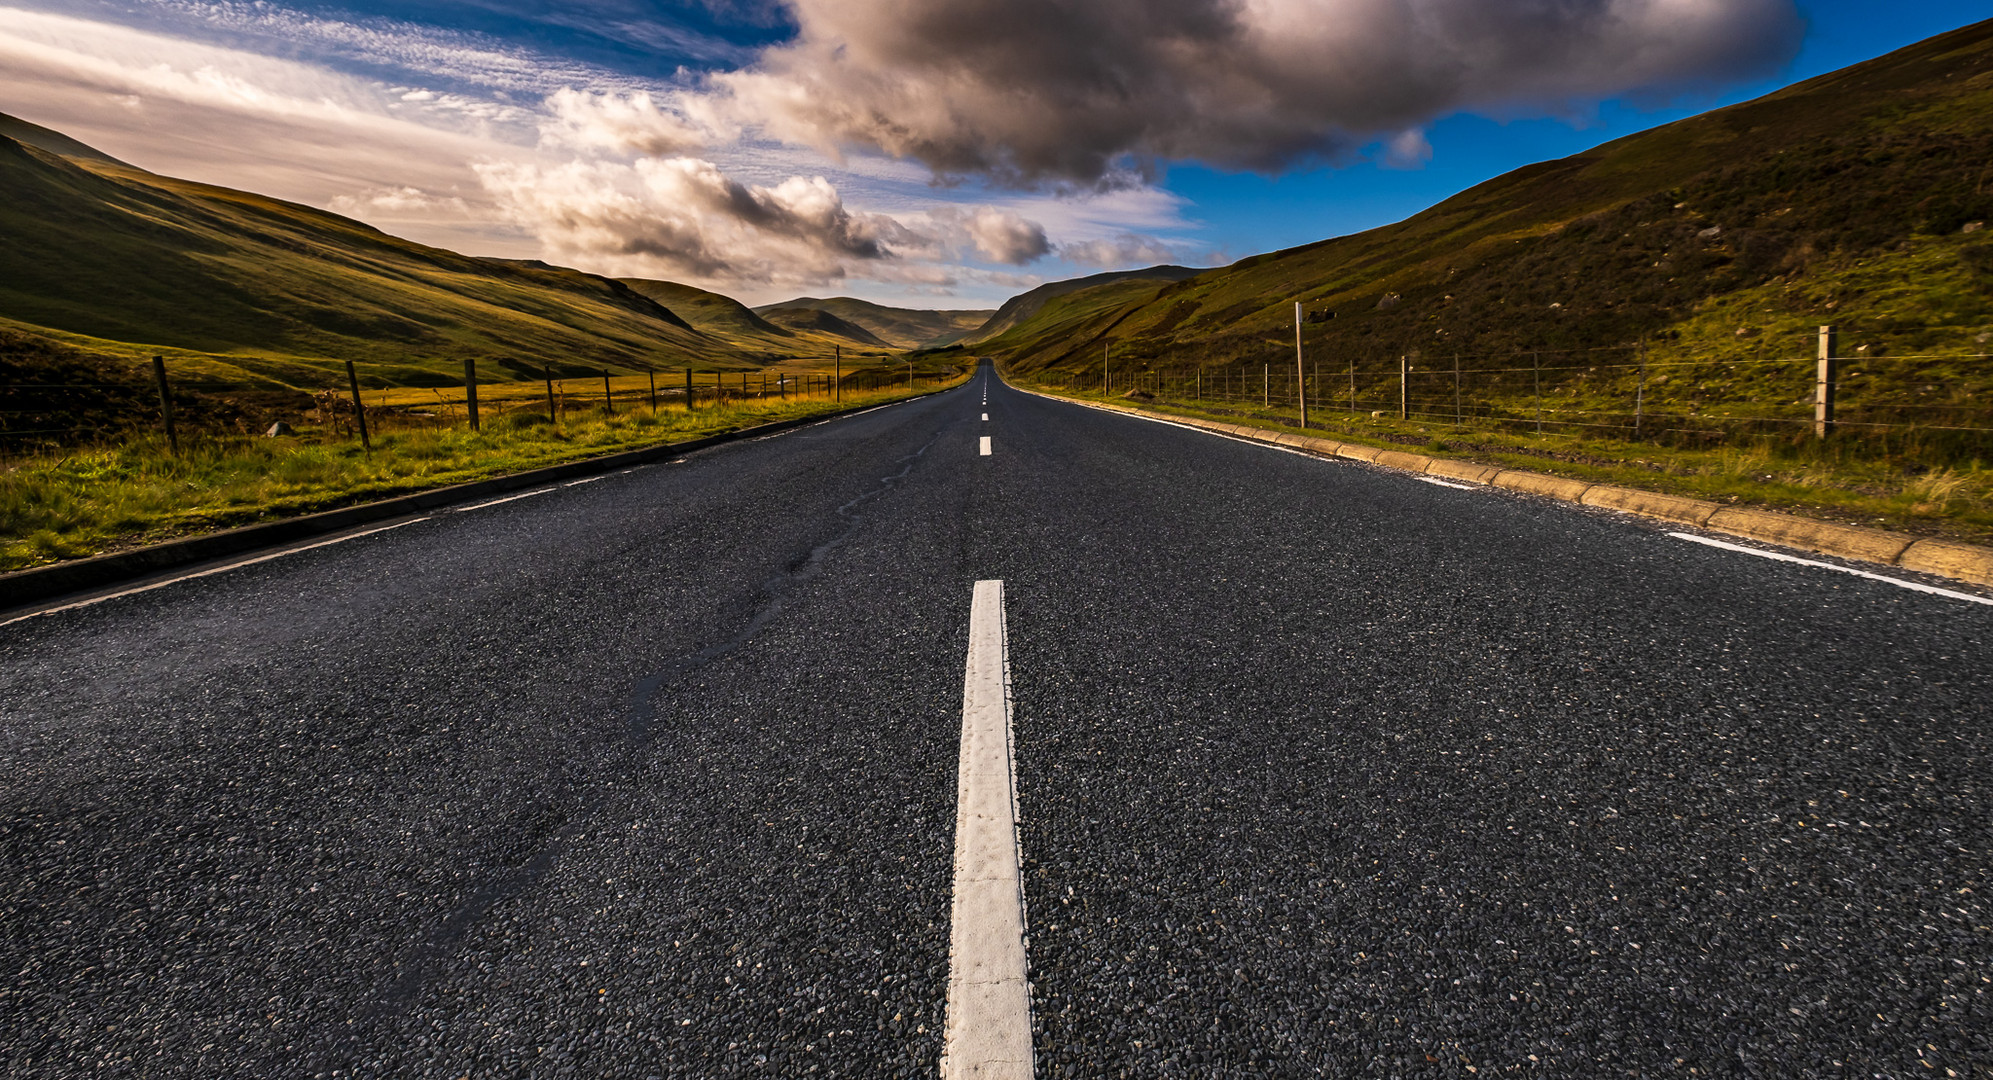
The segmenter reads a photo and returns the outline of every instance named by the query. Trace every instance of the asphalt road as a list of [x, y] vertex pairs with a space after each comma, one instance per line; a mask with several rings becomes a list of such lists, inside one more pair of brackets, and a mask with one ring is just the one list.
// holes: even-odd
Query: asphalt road
[[942, 395], [402, 527], [0, 628], [0, 1055], [8, 1077], [933, 1076], [945, 1018], [957, 753], [972, 583], [1004, 580], [1038, 1076], [1992, 1077], [1993, 608], [1688, 543], [1633, 519], [1487, 490], [1461, 490], [1115, 415], [974, 384]]

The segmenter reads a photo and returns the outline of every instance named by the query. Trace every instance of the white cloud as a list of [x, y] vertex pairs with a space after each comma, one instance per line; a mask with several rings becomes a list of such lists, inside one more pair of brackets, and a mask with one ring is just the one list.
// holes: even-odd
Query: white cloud
[[1059, 257], [1079, 265], [1104, 269], [1123, 269], [1178, 262], [1184, 258], [1176, 249], [1155, 237], [1126, 233], [1118, 236], [1060, 245]]
[[715, 112], [708, 100], [674, 93], [662, 107], [648, 91], [596, 93], [564, 87], [547, 97], [546, 104], [552, 118], [541, 127], [544, 144], [585, 149], [600, 149], [652, 156], [668, 156], [703, 148], [712, 142], [732, 142], [739, 137], [739, 129]]
[[1017, 211], [986, 206], [977, 209], [969, 219], [966, 228], [977, 250], [993, 261], [1015, 265], [1024, 265], [1037, 260], [1050, 253], [1052, 247], [1041, 224], [1023, 218]]
[[551, 167], [527, 164], [490, 163], [478, 166], [479, 177], [510, 219], [538, 238], [552, 259], [597, 272], [732, 283], [813, 285], [841, 280], [856, 273], [876, 279], [937, 283], [950, 277], [948, 269], [909, 261], [905, 253], [935, 250], [935, 239], [887, 215], [850, 211], [835, 188], [822, 177], [792, 177], [773, 187], [742, 184], [705, 159], [642, 159], [633, 165], [579, 160]]

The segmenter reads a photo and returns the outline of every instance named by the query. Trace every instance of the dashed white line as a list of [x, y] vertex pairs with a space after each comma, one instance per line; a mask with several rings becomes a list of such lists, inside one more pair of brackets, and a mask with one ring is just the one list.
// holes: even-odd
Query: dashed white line
[[1460, 483], [1423, 476], [1414, 476], [1413, 478], [1426, 483], [1459, 490], [1477, 490], [1477, 485]]
[[177, 583], [222, 573], [232, 570], [396, 529], [430, 519], [427, 515], [420, 517], [335, 538], [250, 558], [195, 572], [26, 614], [0, 622], [0, 627], [34, 618], [82, 608], [118, 598], [154, 590]]
[[983, 580], [974, 584], [963, 702], [963, 722], [958, 773], [958, 808], [951, 921], [950, 969], [941, 1074], [943, 1080], [1030, 1080], [1034, 1074], [1025, 934], [1028, 928], [1021, 885], [1007, 650], [1001, 580]]
[[980, 456], [990, 456], [992, 452], [991, 437], [983, 435], [980, 439]]
[[985, 412], [981, 414], [981, 419], [986, 422], [988, 419], [988, 414]]
[[1766, 559], [1831, 570], [1898, 586], [1910, 590], [1979, 604], [1993, 606], [1993, 599], [1954, 591], [1838, 565], [1730, 543], [1706, 537], [1679, 532], [1668, 532], [1668, 536], [1720, 549], [1748, 554]]

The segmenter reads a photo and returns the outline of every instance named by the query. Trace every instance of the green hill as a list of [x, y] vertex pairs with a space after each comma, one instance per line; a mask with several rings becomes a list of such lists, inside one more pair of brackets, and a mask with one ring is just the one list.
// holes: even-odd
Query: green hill
[[847, 347], [854, 345], [890, 350], [892, 345], [863, 327], [847, 321], [821, 308], [802, 306], [771, 306], [757, 309], [758, 314], [772, 323], [794, 331], [811, 332], [841, 339]]
[[765, 315], [775, 310], [803, 308], [823, 311], [843, 322], [862, 329], [880, 343], [894, 348], [909, 349], [946, 343], [980, 327], [993, 313], [988, 310], [930, 310], [895, 308], [852, 298], [821, 298], [803, 297], [777, 304], [764, 305], [754, 310]]
[[1107, 343], [1133, 367], [1185, 369], [1291, 357], [1293, 302], [1307, 304], [1309, 348], [1337, 364], [1353, 355], [1395, 364], [1399, 355], [1511, 357], [1529, 352], [1654, 344], [1657, 356], [1716, 360], [1762, 355], [1772, 345], [1805, 356], [1804, 336], [1823, 321], [1841, 324], [1852, 348], [1899, 353], [1982, 353], [1993, 320], [1993, 250], [1976, 224], [1993, 216], [1993, 22], [1984, 22], [1768, 95], [1497, 177], [1396, 225], [1247, 259], [1160, 288], [1114, 294], [1082, 289], [1095, 300], [1084, 312], [1052, 303], [984, 340], [981, 347], [1020, 372], [1087, 370]]
[[[248, 193], [163, 177], [103, 158], [60, 154], [0, 137], [0, 324], [11, 340], [43, 343], [14, 350], [23, 359], [57, 347], [109, 359], [168, 353], [179, 370], [248, 387], [315, 387], [339, 382], [345, 359], [364, 363], [370, 383], [423, 385], [460, 379], [464, 359], [477, 361], [486, 378], [530, 377], [541, 366], [635, 370], [647, 365], [747, 366], [752, 361], [729, 343], [700, 332], [654, 300], [614, 280], [537, 263], [471, 257], [406, 241], [338, 215]], [[37, 140], [61, 148], [60, 136], [45, 132]]]
[[[1089, 290], [1126, 281], [1168, 283], [1193, 277], [1203, 271], [1175, 265], [1160, 265], [1142, 269], [1111, 272], [1047, 283], [1008, 300], [982, 324], [961, 339], [966, 345], [987, 341], [1029, 320], [1055, 298], [1084, 290]], [[1123, 297], [1132, 297], [1137, 293], [1129, 290]]]

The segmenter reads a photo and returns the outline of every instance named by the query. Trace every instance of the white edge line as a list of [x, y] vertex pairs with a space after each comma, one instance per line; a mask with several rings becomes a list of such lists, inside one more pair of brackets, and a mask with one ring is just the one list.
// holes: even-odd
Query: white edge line
[[1725, 550], [1747, 554], [1767, 559], [1836, 571], [1901, 587], [1910, 590], [1984, 605], [1993, 606], [1993, 599], [1972, 595], [1829, 563], [1745, 546], [1682, 532], [1667, 532], [1670, 537]]
[[556, 485], [487, 501], [450, 509], [449, 513], [465, 513], [553, 492], [566, 485]]
[[[1907, 589], [1984, 605], [1993, 606], [1993, 599], [1981, 597], [1832, 564], [1734, 544], [1680, 532], [1668, 532], [1669, 536], [1714, 547], [1781, 561], [1833, 570], [1899, 586]], [[1093, 403], [1056, 398], [1023, 390], [1022, 392], [1058, 403], [1075, 405], [1126, 417], [1180, 428], [1251, 445], [1292, 453], [1318, 460], [1341, 460], [1254, 440], [1246, 439], [1194, 426], [1104, 407]], [[1478, 490], [1480, 486], [1456, 484], [1414, 474], [1414, 478], [1430, 483], [1467, 490]]]
[[1132, 419], [1173, 427], [1251, 446], [1292, 454], [1313, 460], [1340, 464], [1344, 463], [1345, 459], [1252, 439], [1248, 439], [1184, 423], [1124, 411], [1088, 402], [1056, 398], [1026, 390], [1019, 391], [1054, 403], [1074, 405]]
[[82, 608], [122, 597], [143, 593], [185, 581], [201, 578], [311, 550], [333, 545], [399, 528], [431, 519], [427, 515], [417, 518], [234, 562], [144, 585], [18, 616], [0, 623], [1, 627], [39, 617]]

